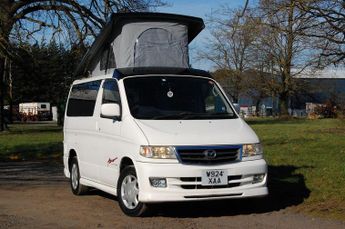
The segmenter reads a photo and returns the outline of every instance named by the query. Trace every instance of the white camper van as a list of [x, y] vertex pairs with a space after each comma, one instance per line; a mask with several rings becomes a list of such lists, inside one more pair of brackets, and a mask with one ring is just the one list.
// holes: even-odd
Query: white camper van
[[[119, 204], [124, 213], [131, 216], [138, 216], [144, 213], [148, 204], [160, 202], [205, 200], [235, 198], [259, 197], [269, 194], [266, 184], [267, 176], [267, 165], [263, 157], [263, 152], [259, 139], [252, 129], [240, 118], [218, 83], [206, 72], [182, 67], [152, 67], [136, 65], [112, 70], [110, 74], [95, 70], [99, 64], [95, 63], [90, 70], [93, 76], [75, 81], [72, 85], [67, 103], [64, 128], [64, 173], [70, 180], [73, 193], [79, 195], [85, 192], [90, 187], [96, 188], [117, 196]], [[172, 17], [175, 21], [178, 15], [156, 14], [139, 14], [149, 21], [157, 15], [161, 18]], [[188, 20], [198, 22], [201, 29], [203, 25], [201, 19], [183, 16], [183, 20], [188, 22], [182, 24], [189, 28]], [[168, 20], [163, 23], [165, 27], [172, 22]], [[140, 57], [147, 55], [144, 50]], [[89, 64], [94, 61], [85, 59]], [[155, 28], [159, 26], [157, 21]], [[164, 63], [170, 62], [166, 59]]]

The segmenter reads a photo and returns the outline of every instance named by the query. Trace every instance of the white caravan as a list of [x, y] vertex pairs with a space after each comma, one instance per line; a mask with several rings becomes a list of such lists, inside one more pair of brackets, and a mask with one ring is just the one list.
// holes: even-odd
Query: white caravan
[[22, 120], [33, 120], [31, 121], [38, 120], [49, 120], [51, 115], [51, 110], [50, 103], [48, 102], [33, 102], [29, 103], [20, 103], [19, 106], [19, 112], [21, 116]]
[[155, 67], [140, 67], [136, 66], [112, 70], [111, 74], [105, 74], [74, 81], [70, 91], [65, 115], [64, 132], [64, 175], [70, 178], [71, 188], [74, 194], [79, 195], [87, 191], [88, 187], [96, 188], [117, 196], [119, 204], [124, 213], [131, 216], [139, 216], [143, 214], [150, 203], [256, 197], [268, 195], [267, 182], [267, 165], [263, 157], [263, 152], [259, 139], [252, 129], [240, 118], [222, 89], [207, 72], [187, 68]]

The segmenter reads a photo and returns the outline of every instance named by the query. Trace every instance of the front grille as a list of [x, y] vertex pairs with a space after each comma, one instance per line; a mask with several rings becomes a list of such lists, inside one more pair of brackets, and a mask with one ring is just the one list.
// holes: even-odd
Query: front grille
[[[181, 185], [181, 188], [186, 189], [211, 189], [228, 188], [237, 187], [241, 185], [240, 181], [235, 183], [228, 183], [227, 185], [209, 186], [203, 186], [200, 184], [193, 184]], [[181, 177], [180, 180], [184, 182], [201, 182], [201, 177]], [[228, 182], [234, 180], [238, 180], [242, 178], [242, 176], [240, 175], [236, 175], [232, 176], [228, 176]]]
[[233, 145], [231, 146], [215, 146], [209, 147], [211, 146], [199, 147], [176, 147], [177, 154], [179, 159], [181, 163], [190, 164], [219, 164], [232, 162], [238, 160], [240, 157], [241, 150], [241, 146], [237, 145]]
[[240, 183], [233, 183], [226, 185], [210, 186], [194, 185], [181, 185], [181, 188], [186, 189], [212, 189], [227, 188], [231, 188], [240, 186]]

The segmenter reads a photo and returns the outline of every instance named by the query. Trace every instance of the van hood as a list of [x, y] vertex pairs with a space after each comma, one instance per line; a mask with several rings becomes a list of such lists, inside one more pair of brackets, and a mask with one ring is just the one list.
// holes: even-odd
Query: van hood
[[237, 117], [237, 119], [207, 120], [141, 120], [135, 119], [135, 121], [146, 137], [150, 145], [205, 145], [220, 145], [235, 144], [256, 143], [260, 141], [257, 136], [251, 128], [241, 119]]

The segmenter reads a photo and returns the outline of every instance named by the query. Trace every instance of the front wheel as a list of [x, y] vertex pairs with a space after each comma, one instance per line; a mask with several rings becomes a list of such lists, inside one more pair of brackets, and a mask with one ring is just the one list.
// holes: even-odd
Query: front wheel
[[80, 175], [78, 162], [76, 158], [72, 158], [70, 170], [70, 183], [73, 194], [77, 195], [81, 195], [87, 192], [88, 187], [81, 184], [80, 183]]
[[121, 173], [119, 178], [117, 192], [118, 200], [120, 207], [125, 214], [129, 216], [142, 216], [145, 212], [147, 209], [147, 205], [139, 201], [139, 187], [136, 172], [134, 166], [127, 166]]

